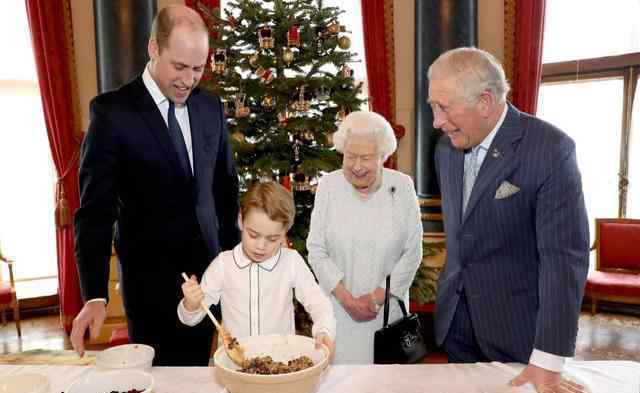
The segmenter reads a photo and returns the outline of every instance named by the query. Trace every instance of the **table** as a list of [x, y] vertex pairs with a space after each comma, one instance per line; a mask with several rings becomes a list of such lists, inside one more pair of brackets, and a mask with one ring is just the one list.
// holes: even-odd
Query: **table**
[[[532, 388], [516, 388], [508, 386], [507, 382], [522, 369], [523, 365], [494, 363], [477, 363], [475, 364], [437, 364], [370, 366], [350, 366], [344, 365], [330, 366], [323, 376], [317, 393], [365, 392], [370, 393], [502, 393], [532, 392]], [[566, 369], [569, 377], [586, 384], [592, 393], [638, 393], [640, 389], [640, 363], [627, 361], [581, 361], [568, 363]], [[154, 367], [152, 373], [156, 381], [155, 393], [218, 393], [227, 392], [215, 379], [212, 367]], [[88, 366], [16, 365], [0, 365], [0, 376], [21, 373], [33, 372], [47, 375], [50, 380], [50, 392], [57, 393], [65, 391], [74, 380], [92, 371], [92, 367]]]

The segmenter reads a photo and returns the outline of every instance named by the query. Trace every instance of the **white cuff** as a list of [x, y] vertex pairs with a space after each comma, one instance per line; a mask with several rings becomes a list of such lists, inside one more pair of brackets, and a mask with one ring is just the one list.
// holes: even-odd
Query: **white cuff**
[[204, 319], [205, 313], [200, 307], [194, 311], [188, 311], [184, 305], [184, 298], [179, 303], [177, 312], [180, 320], [183, 324], [190, 326], [195, 326]]
[[566, 359], [565, 357], [560, 356], [542, 351], [534, 348], [531, 354], [530, 358], [529, 363], [547, 370], [560, 373], [563, 372]]
[[107, 301], [106, 298], [95, 298], [87, 301], [86, 303], [99, 302], [103, 302], [106, 306]]

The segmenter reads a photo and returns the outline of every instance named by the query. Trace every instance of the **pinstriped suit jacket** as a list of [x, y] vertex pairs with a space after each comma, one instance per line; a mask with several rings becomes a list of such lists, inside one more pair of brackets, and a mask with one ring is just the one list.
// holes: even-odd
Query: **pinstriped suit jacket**
[[[495, 137], [479, 172], [465, 212], [461, 214], [464, 153], [453, 147], [446, 135], [441, 138], [436, 149], [435, 160], [441, 193], [447, 246], [447, 260], [439, 281], [436, 305], [436, 339], [440, 346], [449, 330], [462, 288], [467, 296], [470, 314], [477, 340], [485, 355], [494, 360], [510, 359], [527, 364], [533, 348], [562, 356], [574, 356], [578, 317], [588, 268], [589, 230], [579, 171], [577, 167], [574, 142], [565, 134], [550, 124], [521, 112], [510, 105], [505, 120]], [[502, 199], [495, 199], [496, 191], [504, 180], [520, 188], [519, 192]]]

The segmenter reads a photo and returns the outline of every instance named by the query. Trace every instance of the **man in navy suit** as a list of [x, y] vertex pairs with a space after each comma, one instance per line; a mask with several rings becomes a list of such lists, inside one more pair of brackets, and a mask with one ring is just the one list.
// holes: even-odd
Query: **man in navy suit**
[[171, 6], [160, 11], [155, 20], [148, 46], [150, 60], [143, 74], [117, 90], [97, 96], [91, 103], [91, 123], [83, 144], [79, 174], [81, 202], [75, 217], [76, 253], [82, 293], [85, 305], [72, 324], [71, 343], [81, 355], [84, 350], [83, 338], [88, 328], [93, 337], [97, 336], [105, 319], [105, 305], [108, 298], [109, 261], [115, 222], [115, 247], [119, 260], [120, 280], [131, 342], [149, 344], [156, 349], [155, 365], [208, 365], [214, 328], [209, 321], [204, 321], [195, 329], [182, 326], [178, 320], [176, 310], [181, 294], [181, 272], [200, 277], [212, 259], [223, 249], [232, 249], [240, 238], [236, 223], [238, 211], [238, 183], [220, 98], [196, 88], [207, 65], [209, 47], [207, 28], [196, 11], [183, 6]]
[[553, 391], [581, 391], [582, 387], [561, 379], [565, 358], [574, 355], [578, 319], [588, 267], [588, 223], [574, 143], [566, 134], [550, 124], [519, 111], [505, 101], [509, 87], [502, 68], [493, 56], [476, 48], [460, 48], [442, 54], [429, 68], [429, 102], [434, 112], [434, 127], [445, 132], [436, 149], [435, 160], [442, 197], [442, 205], [447, 243], [447, 260], [439, 280], [435, 319], [436, 339], [447, 353], [451, 362], [519, 362], [528, 365], [512, 382], [515, 386], [530, 382], [540, 391], [549, 388]]

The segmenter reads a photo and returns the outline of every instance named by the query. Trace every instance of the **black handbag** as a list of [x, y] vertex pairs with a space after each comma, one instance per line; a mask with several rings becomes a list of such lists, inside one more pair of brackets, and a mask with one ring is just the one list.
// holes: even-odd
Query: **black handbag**
[[384, 309], [384, 320], [382, 329], [375, 332], [374, 337], [374, 364], [408, 364], [418, 362], [428, 354], [428, 350], [423, 335], [418, 315], [414, 313], [408, 315], [404, 302], [398, 299], [399, 305], [404, 316], [391, 324], [388, 323], [389, 311], [389, 296], [390, 276], [387, 276], [386, 283]]

